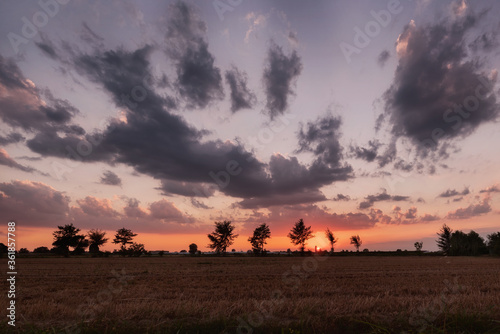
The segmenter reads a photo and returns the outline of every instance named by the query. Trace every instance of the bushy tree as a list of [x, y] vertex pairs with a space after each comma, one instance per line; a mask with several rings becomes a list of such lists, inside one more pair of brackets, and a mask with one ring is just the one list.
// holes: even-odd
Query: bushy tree
[[467, 235], [468, 255], [475, 256], [476, 256], [489, 253], [488, 252], [488, 250], [483, 238], [477, 233], [475, 231], [471, 230]]
[[127, 251], [126, 245], [128, 244], [132, 244], [133, 242], [132, 243], [133, 238], [137, 236], [137, 234], [133, 233], [130, 229], [122, 228], [118, 230], [117, 231], [113, 240], [114, 245], [115, 244], [120, 244], [120, 250], [123, 255], [128, 252]]
[[334, 245], [338, 240], [338, 238], [336, 238], [332, 231], [328, 230], [330, 229], [328, 227], [326, 231], [325, 230], [325, 235], [329, 242], [330, 242], [331, 248], [331, 252], [333, 255], [334, 251]]
[[487, 249], [483, 238], [478, 235], [475, 231], [471, 231], [467, 234], [461, 231], [456, 231], [452, 233], [450, 241], [450, 246], [448, 254], [454, 256], [475, 256], [487, 253]]
[[356, 236], [351, 236], [350, 241], [351, 244], [354, 245], [357, 251], [358, 253], [359, 251], [359, 249], [362, 244], [362, 242], [359, 236], [360, 235], [354, 235]]
[[490, 254], [495, 255], [499, 255], [500, 257], [500, 232], [496, 232], [498, 233], [494, 233], [487, 236], [488, 238], [488, 247]]
[[259, 254], [264, 255], [264, 245], [268, 243], [265, 241], [271, 237], [271, 233], [268, 225], [264, 223], [263, 223], [256, 228], [255, 229], [252, 237], [249, 237], [248, 241], [251, 243], [253, 252], [256, 254]]
[[238, 235], [233, 233], [235, 228], [231, 223], [231, 221], [225, 221], [221, 222], [215, 222], [215, 231], [207, 235], [210, 241], [208, 247], [216, 251], [217, 254], [225, 254], [228, 247], [233, 244], [234, 240]]
[[28, 249], [26, 248], [21, 248], [19, 251], [20, 254], [26, 254], [30, 253]]
[[89, 252], [92, 253], [99, 253], [99, 247], [106, 243], [108, 240], [108, 238], [105, 238], [106, 232], [102, 231], [98, 229], [92, 229], [88, 232], [89, 244]]
[[40, 247], [38, 247], [33, 250], [33, 253], [49, 253], [50, 251], [48, 247], [42, 246]]
[[299, 219], [295, 224], [288, 235], [288, 236], [291, 240], [291, 242], [295, 245], [300, 245], [300, 249], [302, 254], [304, 253], [306, 243], [310, 238], [314, 237], [313, 232], [311, 229], [311, 226], [306, 227], [304, 222], [303, 219]]
[[8, 248], [5, 244], [1, 243], [0, 244], [0, 257], [4, 256], [3, 255], [3, 254], [7, 254], [8, 252]]
[[145, 249], [144, 244], [137, 243], [133, 242], [129, 248], [127, 250], [128, 255], [131, 256], [139, 257], [140, 256], [147, 253]]
[[198, 246], [194, 243], [193, 243], [189, 245], [189, 252], [191, 255], [195, 255], [196, 254], [198, 250]]
[[63, 226], [58, 226], [58, 230], [53, 232], [54, 241], [52, 244], [55, 248], [57, 252], [65, 256], [69, 256], [69, 247], [74, 247], [73, 253], [78, 254], [82, 253], [88, 245], [88, 241], [84, 235], [77, 234], [81, 231], [72, 224], [67, 224]]
[[437, 244], [440, 250], [446, 255], [448, 255], [450, 250], [451, 242], [452, 229], [445, 224], [444, 223], [441, 229], [437, 234], [438, 236]]

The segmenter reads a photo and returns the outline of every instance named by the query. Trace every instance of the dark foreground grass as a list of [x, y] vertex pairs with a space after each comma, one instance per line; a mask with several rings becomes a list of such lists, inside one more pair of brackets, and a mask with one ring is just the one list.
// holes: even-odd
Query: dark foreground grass
[[[195, 257], [109, 258], [76, 258], [18, 259], [19, 266], [16, 297], [16, 328], [8, 326], [6, 320], [0, 321], [0, 332], [11, 333], [437, 333], [500, 333], [500, 259], [490, 258], [384, 257], [276, 257], [262, 258], [244, 257], [211, 258]], [[0, 299], [3, 305], [8, 305], [5, 293]]]

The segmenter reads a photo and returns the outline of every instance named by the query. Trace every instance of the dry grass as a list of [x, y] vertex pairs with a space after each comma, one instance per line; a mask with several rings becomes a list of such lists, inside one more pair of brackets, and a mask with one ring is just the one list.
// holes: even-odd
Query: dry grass
[[[146, 258], [18, 258], [17, 297], [18, 331], [33, 331], [61, 329], [68, 326], [68, 333], [77, 328], [83, 332], [201, 332], [275, 332], [326, 333], [334, 330], [338, 332], [399, 333], [405, 331], [413, 333], [500, 332], [500, 258], [386, 257], [270, 257], [266, 258], [240, 257], [217, 258], [209, 257], [180, 257], [166, 256]], [[113, 272], [123, 272], [128, 276], [119, 283]], [[6, 295], [2, 293], [2, 305], [6, 305]]]

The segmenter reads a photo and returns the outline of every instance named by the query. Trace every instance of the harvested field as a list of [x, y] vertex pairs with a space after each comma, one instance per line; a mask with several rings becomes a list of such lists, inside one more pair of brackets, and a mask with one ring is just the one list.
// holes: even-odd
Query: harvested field
[[[76, 332], [223, 333], [329, 333], [333, 332], [344, 333], [500, 333], [500, 259], [488, 257], [368, 257], [360, 256], [338, 257], [185, 257], [165, 256], [161, 257], [117, 258], [17, 258], [18, 273], [16, 299], [17, 331], [22, 332]], [[2, 294], [2, 304], [6, 306], [7, 294]], [[1, 329], [8, 328], [4, 319]]]

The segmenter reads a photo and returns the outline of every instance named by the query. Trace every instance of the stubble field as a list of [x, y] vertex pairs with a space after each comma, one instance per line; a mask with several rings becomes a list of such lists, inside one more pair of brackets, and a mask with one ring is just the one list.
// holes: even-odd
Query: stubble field
[[[462, 257], [377, 257], [373, 256], [323, 257], [183, 257], [166, 256], [145, 258], [17, 258], [16, 332], [78, 333], [317, 333], [500, 333], [500, 259], [487, 257], [480, 258]], [[0, 331], [13, 331], [3, 318]], [[7, 305], [7, 294], [2, 292], [2, 305]], [[4, 282], [4, 292], [8, 289]]]

